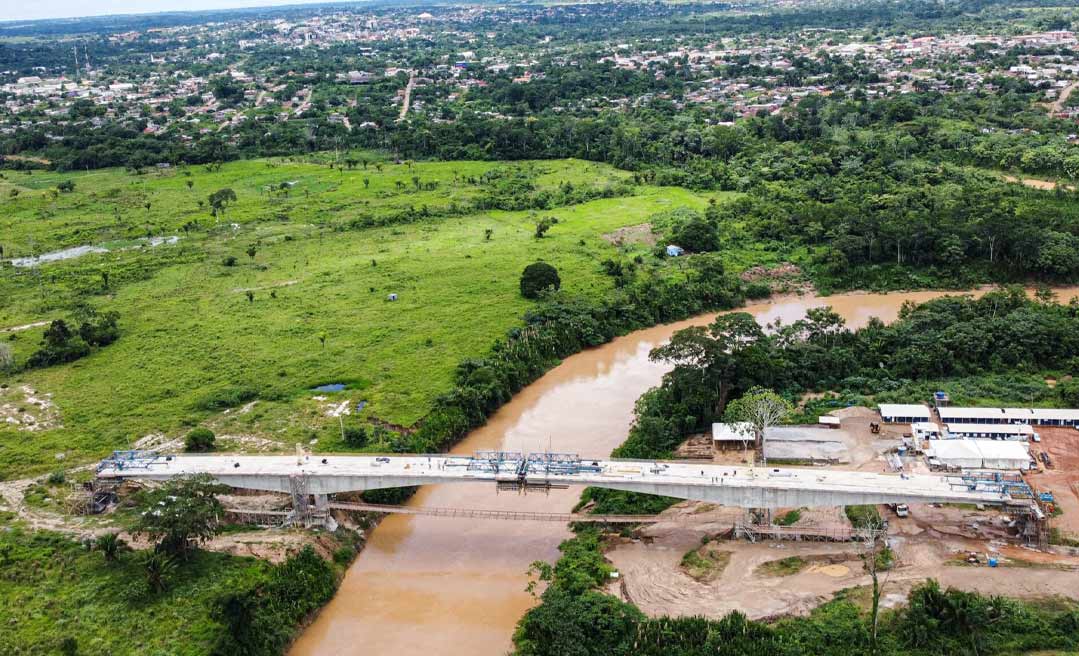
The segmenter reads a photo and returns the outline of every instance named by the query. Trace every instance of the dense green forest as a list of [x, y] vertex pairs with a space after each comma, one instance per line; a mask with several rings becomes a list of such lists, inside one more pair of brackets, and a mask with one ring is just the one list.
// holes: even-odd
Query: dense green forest
[[[993, 374], [1051, 371], [1079, 375], [1079, 306], [1027, 298], [1020, 288], [987, 293], [977, 300], [966, 296], [946, 297], [918, 305], [905, 305], [897, 321], [887, 325], [874, 318], [866, 327], [851, 331], [829, 308], [811, 310], [806, 318], [766, 332], [748, 313], [721, 314], [711, 326], [686, 329], [676, 334], [670, 343], [654, 350], [651, 358], [676, 364], [661, 386], [646, 393], [637, 405], [637, 420], [627, 442], [616, 452], [621, 457], [653, 457], [670, 452], [686, 435], [721, 418], [728, 402], [754, 387], [767, 387], [795, 397], [809, 390], [849, 390], [865, 394], [884, 393], [916, 380], [934, 380]], [[1076, 383], [1062, 383], [1056, 390], [1061, 405], [1075, 405], [1079, 395]]]

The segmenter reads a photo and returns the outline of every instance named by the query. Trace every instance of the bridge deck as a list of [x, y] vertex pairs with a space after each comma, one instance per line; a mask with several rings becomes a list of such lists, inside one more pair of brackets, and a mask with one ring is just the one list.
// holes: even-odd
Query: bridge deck
[[[812, 468], [769, 468], [654, 461], [596, 460], [583, 459], [579, 470], [526, 474], [530, 484], [587, 485], [751, 507], [829, 506], [865, 503], [937, 502], [1000, 503], [1011, 500], [998, 489], [970, 484], [958, 476], [885, 474]], [[517, 481], [518, 472], [466, 456], [377, 456], [327, 455], [307, 456], [298, 460], [296, 456], [186, 455], [130, 462], [105, 460], [99, 470], [99, 477], [162, 480], [182, 475], [209, 474], [222, 483], [235, 487], [290, 492], [290, 480], [302, 476], [311, 495], [415, 485], [466, 482]]]

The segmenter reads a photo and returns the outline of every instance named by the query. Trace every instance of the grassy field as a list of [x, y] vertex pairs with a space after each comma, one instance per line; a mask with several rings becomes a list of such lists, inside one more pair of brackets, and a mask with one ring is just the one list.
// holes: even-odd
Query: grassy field
[[160, 595], [142, 595], [143, 572], [130, 553], [119, 562], [107, 564], [100, 553], [87, 550], [79, 542], [48, 532], [5, 531], [0, 537], [0, 607], [4, 608], [4, 630], [0, 632], [0, 654], [59, 654], [63, 638], [76, 638], [79, 654], [208, 654], [222, 629], [215, 616], [213, 602], [222, 595], [261, 580], [269, 565], [256, 559], [201, 552], [177, 569], [171, 588]]
[[[508, 168], [500, 162], [452, 162], [394, 163], [374, 154], [356, 153], [346, 157], [357, 160], [368, 159], [367, 169], [360, 164], [349, 170], [342, 165], [331, 168], [332, 156], [325, 155], [299, 160], [281, 158], [233, 162], [214, 170], [201, 166], [149, 171], [138, 175], [121, 170], [106, 169], [80, 173], [26, 172], [6, 171], [0, 179], [0, 241], [6, 257], [31, 255], [66, 247], [179, 233], [185, 224], [196, 223], [205, 228], [224, 223], [242, 225], [273, 220], [329, 226], [343, 224], [359, 216], [427, 206], [432, 212], [467, 203], [481, 194], [484, 186], [468, 182], [492, 170]], [[521, 163], [533, 170], [537, 187], [551, 190], [564, 180], [576, 184], [599, 185], [626, 179], [630, 175], [612, 168], [575, 160]], [[238, 198], [217, 217], [211, 217], [207, 196], [222, 188], [232, 189]], [[57, 185], [68, 180], [76, 185], [73, 192], [56, 194]], [[438, 186], [427, 190], [428, 182]]]
[[[366, 401], [365, 415], [408, 427], [424, 416], [433, 399], [450, 388], [454, 367], [465, 358], [483, 355], [531, 306], [517, 289], [521, 269], [539, 258], [555, 264], [569, 293], [599, 296], [613, 287], [599, 263], [621, 251], [603, 237], [614, 229], [645, 223], [653, 214], [682, 206], [704, 208], [710, 197], [675, 188], [636, 187], [634, 194], [536, 212], [492, 211], [375, 228], [342, 229], [354, 216], [396, 211], [406, 205], [462, 203], [483, 192], [482, 185], [454, 182], [507, 164], [461, 162], [384, 165], [384, 171], [340, 171], [321, 164], [271, 161], [228, 163], [218, 172], [192, 167], [188, 177], [177, 171], [136, 175], [119, 170], [73, 175], [7, 173], [0, 185], [5, 256], [47, 249], [178, 234], [179, 243], [94, 254], [32, 268], [0, 267], [0, 329], [67, 316], [77, 300], [120, 313], [121, 339], [75, 363], [18, 373], [1, 380], [0, 405], [41, 413], [22, 390], [50, 395], [55, 406], [42, 431], [0, 430], [0, 479], [50, 469], [58, 452], [80, 461], [126, 447], [151, 432], [178, 438], [193, 425], [209, 423], [220, 433], [269, 439], [281, 448], [318, 438], [320, 449], [339, 449], [338, 421], [327, 416], [328, 403]], [[554, 189], [564, 181], [600, 187], [625, 178], [623, 171], [580, 161], [522, 163], [537, 189]], [[216, 223], [194, 200], [227, 185], [239, 198]], [[4, 333], [21, 363], [36, 349], [42, 328]], [[309, 388], [326, 383], [345, 383], [348, 389], [319, 401]], [[555, 216], [560, 221], [540, 240], [532, 235], [538, 216]], [[261, 188], [295, 180], [288, 197], [266, 197]], [[256, 396], [259, 403], [242, 411], [221, 412], [219, 407]], [[437, 191], [416, 191], [411, 176], [440, 183]], [[47, 191], [69, 177], [77, 183], [73, 192], [54, 194]], [[650, 250], [640, 244], [621, 248], [623, 258]], [[4, 189], [14, 178], [21, 187], [13, 200]], [[407, 180], [413, 192], [398, 191], [393, 179]], [[116, 198], [125, 199], [120, 221], [115, 220]], [[680, 261], [652, 262], [651, 267], [680, 267]], [[185, 233], [179, 227], [197, 219], [200, 226]], [[151, 198], [149, 212], [138, 203]], [[112, 273], [106, 289], [102, 271]]]

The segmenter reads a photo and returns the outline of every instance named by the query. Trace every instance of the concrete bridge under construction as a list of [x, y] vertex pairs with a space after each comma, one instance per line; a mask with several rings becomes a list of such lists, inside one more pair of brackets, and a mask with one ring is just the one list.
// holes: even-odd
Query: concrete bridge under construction
[[894, 503], [970, 503], [1003, 504], [1019, 501], [1008, 481], [976, 478], [962, 475], [904, 475], [804, 468], [741, 467], [680, 462], [583, 459], [574, 454], [497, 452], [480, 452], [473, 456], [425, 455], [374, 456], [358, 455], [192, 455], [170, 456], [145, 452], [118, 452], [98, 465], [99, 479], [165, 480], [180, 476], [207, 474], [222, 484], [236, 488], [289, 493], [304, 504], [313, 497], [316, 507], [326, 507], [329, 494], [431, 484], [484, 483], [510, 490], [539, 490], [577, 485], [590, 486], [710, 502], [719, 505], [761, 509]]

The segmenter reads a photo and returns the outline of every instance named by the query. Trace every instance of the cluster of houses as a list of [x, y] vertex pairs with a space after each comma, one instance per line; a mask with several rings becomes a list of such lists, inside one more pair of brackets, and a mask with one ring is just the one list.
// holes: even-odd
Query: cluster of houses
[[[827, 95], [848, 86], [833, 73], [821, 69], [825, 59], [838, 60], [860, 72], [860, 85], [869, 97], [907, 93], [923, 87], [946, 93], [957, 86], [991, 90], [993, 76], [1017, 77], [1044, 88], [1048, 102], [1058, 99], [1079, 75], [1079, 63], [1073, 55], [1052, 52], [1021, 54], [1017, 65], [997, 69], [982, 56], [985, 49], [1001, 55], [1018, 48], [1049, 49], [1074, 47], [1078, 40], [1072, 31], [1055, 31], [1011, 36], [964, 34], [917, 36], [903, 35], [865, 40], [837, 31], [820, 32], [809, 30], [781, 38], [769, 35], [660, 52], [647, 49], [652, 43], [614, 45], [610, 54], [600, 58], [626, 70], [652, 70], [661, 78], [665, 65], [685, 66], [699, 77], [687, 90], [686, 103], [724, 105], [742, 117], [779, 112], [787, 103], [794, 103], [811, 94]], [[812, 61], [818, 70], [811, 74], [790, 76], [798, 59]], [[722, 66], [738, 64], [743, 74], [708, 76]], [[1079, 108], [1060, 107], [1053, 112], [1063, 118], [1079, 117]]]

